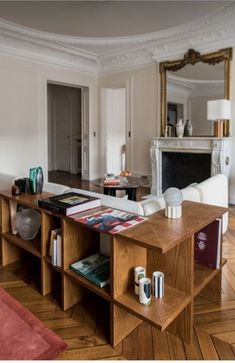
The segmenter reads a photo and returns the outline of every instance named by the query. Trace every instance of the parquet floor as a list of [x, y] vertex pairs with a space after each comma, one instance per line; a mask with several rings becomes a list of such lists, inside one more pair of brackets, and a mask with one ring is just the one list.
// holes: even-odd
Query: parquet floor
[[114, 349], [109, 345], [100, 328], [100, 315], [95, 313], [95, 309], [87, 301], [64, 312], [60, 310], [56, 297], [49, 295], [43, 298], [32, 283], [29, 275], [16, 265], [9, 266], [0, 270], [0, 286], [4, 288], [57, 334], [63, 338], [68, 345], [67, 350], [56, 359], [67, 360], [97, 360], [102, 359], [109, 360], [150, 360], [154, 359], [159, 360], [231, 360], [235, 360], [235, 206], [230, 206], [229, 228], [223, 240], [223, 256], [229, 259], [223, 270], [222, 306], [216, 305], [199, 296], [195, 301], [194, 316], [194, 334], [193, 343], [189, 344], [168, 332], [161, 333], [144, 323], [136, 329], [121, 343]]

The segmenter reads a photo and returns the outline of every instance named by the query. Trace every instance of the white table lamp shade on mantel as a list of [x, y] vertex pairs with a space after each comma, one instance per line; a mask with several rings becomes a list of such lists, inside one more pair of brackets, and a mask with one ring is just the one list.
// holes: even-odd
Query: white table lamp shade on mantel
[[223, 120], [230, 120], [231, 116], [231, 100], [221, 99], [219, 100], [213, 100], [207, 101], [207, 119], [213, 121], [215, 121], [214, 126], [214, 132], [216, 137], [223, 137]]

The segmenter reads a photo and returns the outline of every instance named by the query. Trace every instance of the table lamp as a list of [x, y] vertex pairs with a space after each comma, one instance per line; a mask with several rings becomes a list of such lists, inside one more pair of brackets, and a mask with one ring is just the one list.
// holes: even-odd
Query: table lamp
[[207, 101], [207, 119], [213, 121], [214, 121], [214, 136], [217, 137], [223, 137], [223, 120], [229, 120], [231, 117], [231, 100], [221, 99], [219, 100], [215, 100]]
[[165, 207], [165, 215], [166, 217], [175, 219], [176, 218], [180, 218], [182, 215], [182, 209], [183, 195], [181, 191], [177, 188], [173, 187], [169, 188], [164, 192], [164, 198], [166, 206]]

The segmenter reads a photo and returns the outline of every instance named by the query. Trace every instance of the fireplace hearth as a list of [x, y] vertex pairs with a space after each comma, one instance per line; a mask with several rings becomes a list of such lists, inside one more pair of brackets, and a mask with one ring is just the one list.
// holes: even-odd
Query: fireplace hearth
[[198, 183], [218, 173], [224, 173], [229, 177], [231, 161], [231, 138], [199, 137], [169, 138], [158, 137], [160, 138], [152, 138], [150, 152], [152, 171], [152, 181], [151, 194], [156, 195], [160, 195], [168, 188], [173, 186], [180, 189], [186, 187], [192, 183]]
[[194, 153], [176, 152], [162, 152], [162, 192], [163, 192], [170, 187], [176, 187], [180, 189], [187, 187], [190, 184], [195, 182], [198, 183], [210, 177], [211, 159], [211, 154]]

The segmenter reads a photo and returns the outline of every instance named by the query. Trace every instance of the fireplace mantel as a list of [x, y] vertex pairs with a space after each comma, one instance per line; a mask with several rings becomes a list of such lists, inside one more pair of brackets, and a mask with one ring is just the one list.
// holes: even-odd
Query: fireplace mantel
[[162, 137], [151, 138], [151, 145], [150, 152], [152, 171], [152, 183], [151, 194], [158, 196], [162, 194], [162, 152], [207, 153], [211, 154], [211, 176], [220, 173], [224, 173], [229, 177], [231, 161], [231, 138], [200, 137], [185, 137], [181, 138], [175, 137], [168, 138]]

